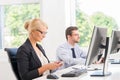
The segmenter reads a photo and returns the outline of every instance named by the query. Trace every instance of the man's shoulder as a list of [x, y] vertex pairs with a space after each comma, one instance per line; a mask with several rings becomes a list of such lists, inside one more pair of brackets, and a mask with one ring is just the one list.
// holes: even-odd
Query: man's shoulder
[[64, 48], [68, 47], [67, 43], [65, 42], [61, 44], [57, 47], [60, 48]]

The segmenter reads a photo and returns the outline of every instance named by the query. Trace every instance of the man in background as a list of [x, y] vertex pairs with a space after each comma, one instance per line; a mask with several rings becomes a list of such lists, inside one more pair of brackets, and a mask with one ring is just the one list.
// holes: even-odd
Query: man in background
[[64, 65], [63, 64], [62, 68], [66, 68], [70, 66], [72, 66], [76, 64], [79, 64], [84, 65], [85, 64], [86, 56], [87, 55], [86, 52], [85, 52], [81, 49], [77, 43], [79, 42], [80, 38], [79, 32], [77, 27], [75, 26], [71, 26], [67, 28], [65, 33], [67, 42], [66, 42], [58, 47], [56, 51], [57, 58], [59, 61], [63, 61]]

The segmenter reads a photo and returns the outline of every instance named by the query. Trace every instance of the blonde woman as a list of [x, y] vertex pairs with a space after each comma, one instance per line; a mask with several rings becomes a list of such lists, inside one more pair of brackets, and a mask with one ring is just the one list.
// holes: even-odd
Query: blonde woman
[[48, 27], [47, 26], [42, 20], [38, 19], [33, 19], [25, 23], [25, 26], [24, 26], [26, 30], [27, 30], [29, 35], [25, 42], [24, 41], [23, 45], [20, 46], [17, 52], [17, 57], [16, 55], [17, 59], [18, 69], [20, 76], [22, 80], [31, 80], [38, 77], [43, 75], [45, 74], [49, 74], [50, 72], [50, 70], [52, 70], [56, 69], [62, 65], [62, 63], [61, 62], [57, 62], [49, 63], [49, 61], [46, 55], [44, 50], [41, 45], [36, 42], [41, 42], [44, 37], [45, 39], [45, 36], [47, 32]]

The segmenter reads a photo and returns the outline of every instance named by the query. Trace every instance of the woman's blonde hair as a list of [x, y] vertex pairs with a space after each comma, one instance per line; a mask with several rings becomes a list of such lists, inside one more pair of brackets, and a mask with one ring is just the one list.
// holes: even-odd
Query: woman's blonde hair
[[44, 27], [48, 28], [46, 24], [40, 19], [38, 18], [36, 18], [25, 22], [24, 28], [30, 33], [34, 30], [39, 29], [43, 27]]

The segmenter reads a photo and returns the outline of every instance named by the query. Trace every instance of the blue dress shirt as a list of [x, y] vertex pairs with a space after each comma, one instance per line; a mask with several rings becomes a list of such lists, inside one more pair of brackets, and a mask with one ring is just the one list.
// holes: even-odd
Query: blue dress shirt
[[[57, 48], [56, 53], [57, 58], [59, 61], [63, 61], [64, 63], [62, 67], [62, 68], [66, 68], [73, 65], [78, 64], [84, 65], [85, 64], [86, 56], [87, 55], [85, 50], [84, 52], [81, 48], [80, 48], [78, 44], [75, 44], [74, 47], [72, 46], [67, 42], [61, 45]], [[73, 56], [71, 48], [74, 48], [75, 53], [76, 57], [77, 58], [73, 58]]]

